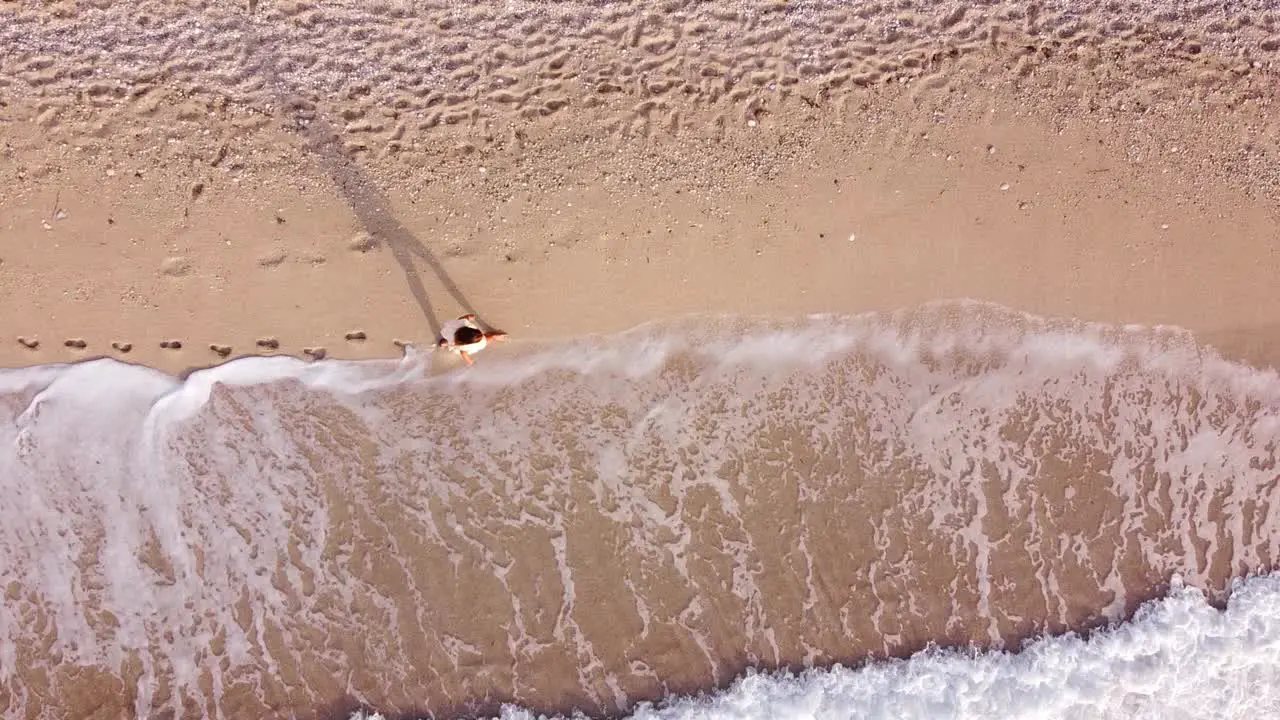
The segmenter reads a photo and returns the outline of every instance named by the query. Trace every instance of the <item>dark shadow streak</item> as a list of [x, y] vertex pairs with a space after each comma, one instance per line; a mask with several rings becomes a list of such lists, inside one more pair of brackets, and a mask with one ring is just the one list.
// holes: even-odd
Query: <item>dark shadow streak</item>
[[281, 79], [276, 69], [277, 54], [262, 44], [249, 21], [244, 22], [244, 38], [249, 54], [256, 54], [261, 58], [260, 72], [275, 96], [279, 110], [291, 114], [295, 129], [304, 136], [320, 165], [333, 181], [363, 227], [378, 241], [386, 244], [404, 273], [411, 292], [431, 327], [435, 339], [440, 337], [442, 327], [414, 261], [415, 257], [425, 263], [435, 274], [443, 286], [466, 312], [475, 314], [480, 325], [487, 330], [495, 329], [475, 309], [432, 252], [391, 213], [389, 200], [345, 152], [335, 128], [308, 102], [298, 102], [295, 94]]

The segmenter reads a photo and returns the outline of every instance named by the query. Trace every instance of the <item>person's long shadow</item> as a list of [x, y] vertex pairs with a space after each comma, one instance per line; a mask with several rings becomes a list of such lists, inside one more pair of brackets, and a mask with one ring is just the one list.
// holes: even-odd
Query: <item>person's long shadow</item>
[[245, 24], [245, 41], [261, 60], [260, 68], [265, 80], [275, 93], [278, 110], [290, 114], [294, 126], [307, 140], [311, 150], [367, 232], [378, 242], [386, 245], [403, 271], [410, 290], [431, 328], [434, 340], [440, 336], [442, 327], [415, 262], [415, 258], [426, 264], [457, 303], [469, 313], [474, 314], [479, 324], [486, 329], [494, 329], [467, 299], [436, 257], [410, 230], [397, 220], [386, 197], [371, 178], [361, 170], [345, 151], [335, 128], [309, 103], [295, 100], [296, 94], [280, 77], [276, 67], [277, 56], [273, 50], [263, 45], [249, 22]]

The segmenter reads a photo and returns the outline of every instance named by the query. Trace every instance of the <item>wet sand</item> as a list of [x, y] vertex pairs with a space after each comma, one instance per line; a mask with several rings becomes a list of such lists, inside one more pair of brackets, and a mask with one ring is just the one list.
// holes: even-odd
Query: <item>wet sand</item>
[[[401, 344], [429, 345], [440, 322], [469, 311], [512, 335], [512, 349], [702, 312], [776, 316], [894, 310], [940, 299], [981, 299], [1046, 317], [1184, 327], [1236, 360], [1280, 366], [1280, 118], [1280, 15], [1266, 6], [1096, 3], [838, 7], [818, 2], [470, 4], [255, 2], [238, 5], [97, 2], [0, 3], [0, 364], [11, 367], [110, 356], [176, 373], [257, 352], [338, 358], [399, 357]], [[833, 444], [872, 465], [837, 465], [800, 441], [823, 417], [788, 405], [740, 440], [761, 451], [745, 459], [728, 449], [681, 491], [626, 483], [599, 496], [595, 465], [575, 465], [573, 432], [528, 441], [512, 459], [393, 455], [398, 442], [453, 448], [484, 427], [463, 413], [445, 418], [429, 388], [384, 398], [398, 435], [298, 391], [219, 391], [195, 424], [172, 431], [205, 471], [234, 490], [246, 467], [204, 456], [200, 438], [278, 412], [299, 455], [286, 484], [335, 514], [318, 563], [296, 559], [312, 504], [286, 505], [300, 529], [279, 534], [268, 520], [244, 521], [245, 547], [278, 551], [279, 564], [252, 566], [284, 590], [240, 586], [232, 552], [220, 584], [176, 571], [159, 538], [144, 538], [140, 562], [230, 617], [207, 620], [213, 637], [197, 685], [226, 682], [223, 710], [257, 716], [347, 708], [337, 677], [385, 710], [490, 708], [512, 698], [539, 708], [613, 711], [631, 701], [722, 685], [747, 665], [794, 666], [906, 653], [932, 642], [1005, 645], [1036, 631], [1085, 627], [1135, 607], [1179, 568], [1220, 589], [1231, 576], [1272, 566], [1276, 546], [1263, 423], [1275, 402], [1203, 382], [1199, 366], [1167, 385], [1155, 360], [1151, 376], [1093, 377], [1098, 393], [1133, 392], [1121, 420], [1104, 408], [1063, 421], [1086, 438], [1037, 426], [1068, 401], [1050, 392], [984, 426], [989, 397], [933, 408], [992, 447], [1009, 441], [1036, 460], [1023, 494], [983, 464], [961, 482], [922, 439], [916, 465], [898, 466], [882, 433], [904, 429], [867, 410], [830, 429]], [[7, 706], [108, 714], [133, 706], [144, 651], [105, 672], [70, 663], [42, 676], [46, 635], [34, 634]], [[1147, 428], [1159, 402], [1179, 423], [1155, 426], [1175, 457], [1197, 431], [1240, 432], [1240, 484], [1220, 492], [1170, 469], [1148, 472], [1161, 453], [1117, 441], [1113, 426]], [[553, 408], [563, 429], [596, 422], [619, 433], [641, 421], [645, 397], [626, 397], [615, 427], [583, 409], [610, 388], [558, 389], [588, 405]], [[632, 478], [667, 478], [693, 451], [652, 437], [627, 467]], [[632, 549], [630, 532], [655, 508], [686, 524], [694, 565], [680, 566], [663, 527]], [[173, 505], [177, 516], [211, 513], [210, 534], [262, 505], [255, 495], [218, 517], [220, 494]], [[924, 558], [965, 527], [928, 527], [915, 511], [928, 506], [978, 534], [902, 575], [903, 558]], [[266, 631], [241, 664], [219, 650], [238, 626], [294, 631], [293, 645]], [[856, 357], [816, 379], [846, 390], [884, 359]], [[675, 387], [693, 371], [677, 357], [661, 378]], [[1135, 463], [1116, 488], [1107, 462], [1121, 455]], [[759, 577], [756, 596], [733, 584], [744, 566]], [[168, 680], [152, 688], [157, 708], [179, 696]], [[723, 480], [742, 509], [729, 512], [711, 479]], [[510, 417], [513, 438], [548, 417]], [[175, 701], [194, 714], [209, 708], [209, 694]], [[858, 408], [884, 395], [873, 384], [852, 394]], [[431, 477], [442, 498], [418, 499], [420, 478]], [[267, 467], [279, 457], [249, 443], [245, 452]], [[981, 562], [1004, 580], [980, 592]], [[31, 398], [11, 397], [3, 406], [16, 418]], [[35, 598], [26, 620], [48, 631]], [[619, 586], [650, 604], [648, 620]], [[430, 580], [452, 571], [456, 581], [441, 591]], [[490, 396], [479, 407], [516, 412]], [[488, 487], [496, 476], [527, 486]], [[1043, 594], [1021, 592], [1032, 576]]]
[[503, 351], [469, 371], [404, 383], [422, 369], [347, 365], [345, 383], [298, 373], [273, 382], [161, 385], [139, 368], [80, 366], [1, 398], [0, 457], [4, 605], [0, 628], [14, 637], [0, 706], [15, 716], [113, 717], [147, 710], [193, 717], [324, 717], [329, 708], [469, 718], [510, 701], [538, 711], [616, 716], [639, 702], [722, 687], [746, 669], [799, 668], [904, 656], [930, 646], [1016, 649], [1027, 638], [1121, 621], [1178, 575], [1220, 602], [1233, 579], [1273, 568], [1280, 549], [1276, 467], [1280, 406], [1276, 378], [1203, 353], [1186, 333], [1044, 320], [993, 306], [966, 303], [880, 317], [730, 323], [687, 345], [691, 326], [663, 326], [525, 357]]

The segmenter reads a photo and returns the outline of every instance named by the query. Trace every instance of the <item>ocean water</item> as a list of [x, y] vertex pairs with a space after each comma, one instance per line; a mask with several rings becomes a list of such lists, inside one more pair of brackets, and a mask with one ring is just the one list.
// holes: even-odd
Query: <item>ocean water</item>
[[[873, 662], [857, 669], [838, 667], [793, 673], [748, 673], [725, 691], [644, 704], [625, 716], [636, 720], [758, 720], [958, 718], [1088, 718], [1124, 720], [1183, 718], [1259, 718], [1280, 716], [1280, 577], [1266, 576], [1236, 581], [1227, 609], [1219, 610], [1206, 601], [1205, 594], [1175, 578], [1170, 595], [1147, 604], [1130, 620], [1084, 638], [1074, 633], [1031, 641], [1019, 652], [978, 653], [932, 649], [905, 660]], [[495, 717], [505, 720], [545, 720], [548, 716], [509, 704]], [[356, 711], [351, 720], [380, 720], [381, 714]]]
[[0, 372], [0, 710], [10, 717], [413, 717], [570, 715], [652, 717], [1260, 717], [1279, 712], [1276, 552], [1280, 383], [1276, 375], [1226, 361], [1177, 328], [1121, 327], [1042, 319], [981, 303], [947, 303], [886, 315], [788, 319], [706, 318], [642, 327], [622, 335], [492, 349], [467, 371], [416, 351], [399, 361], [306, 363], [286, 358], [242, 359], [181, 380], [110, 360]]

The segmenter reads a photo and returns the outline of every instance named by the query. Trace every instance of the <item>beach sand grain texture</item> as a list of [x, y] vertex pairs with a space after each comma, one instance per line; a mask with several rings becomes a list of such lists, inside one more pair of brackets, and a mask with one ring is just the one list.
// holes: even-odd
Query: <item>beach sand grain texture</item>
[[[979, 9], [811, 3], [566, 3], [548, 4], [256, 3], [27, 3], [6, 3], [0, 35], [5, 123], [0, 268], [7, 329], [0, 360], [9, 365], [76, 359], [62, 341], [83, 336], [90, 354], [117, 339], [135, 346], [129, 359], [173, 370], [212, 362], [210, 343], [251, 350], [256, 336], [279, 336], [281, 353], [324, 343], [335, 357], [395, 355], [392, 337], [430, 343], [434, 325], [471, 308], [521, 338], [621, 330], [648, 319], [710, 309], [773, 313], [890, 308], [942, 297], [975, 297], [1043, 313], [1186, 326], [1203, 331], [1270, 321], [1279, 302], [1261, 288], [1275, 271], [1278, 125], [1273, 113], [1279, 27], [1275, 9], [1076, 3], [1062, 7], [999, 3]], [[370, 341], [357, 347], [339, 341], [352, 327], [367, 327]], [[185, 338], [182, 352], [160, 352], [167, 338]], [[35, 352], [15, 342], [18, 335], [42, 340]], [[625, 305], [592, 302], [600, 296], [626, 297]]]
[[[690, 313], [795, 316], [907, 308], [938, 299], [974, 298], [1049, 317], [1185, 327], [1235, 360], [1280, 366], [1280, 117], [1280, 11], [1271, 3], [962, 3], [676, 2], [632, 3], [170, 2], [0, 2], [0, 365], [21, 366], [110, 356], [176, 373], [253, 354], [287, 354], [305, 359], [398, 357], [405, 342], [427, 348], [439, 323], [468, 311], [512, 334], [512, 345], [615, 332]], [[288, 555], [308, 537], [311, 505], [287, 506], [295, 531], [274, 515], [233, 527], [282, 559], [262, 576], [289, 586], [277, 608], [228, 580], [198, 632], [169, 650], [202, 663], [197, 695], [166, 680], [137, 695], [145, 651], [130, 651], [111, 672], [69, 663], [44, 673], [36, 642], [23, 646], [21, 693], [0, 687], [0, 707], [104, 717], [142, 705], [206, 712], [217, 681], [222, 711], [264, 717], [350, 708], [335, 676], [385, 710], [491, 708], [500, 700], [600, 710], [726, 682], [748, 664], [792, 666], [904, 653], [933, 641], [1011, 644], [1031, 631], [1064, 629], [1150, 597], [1182, 557], [1218, 589], [1236, 572], [1273, 565], [1276, 546], [1265, 467], [1243, 464], [1227, 510], [1183, 479], [1143, 474], [1153, 459], [1132, 448], [1136, 484], [1115, 487], [1090, 445], [1035, 425], [1065, 403], [1107, 414], [1050, 382], [1022, 408], [993, 408], [980, 393], [930, 407], [988, 442], [1030, 442], [1038, 462], [1020, 491], [982, 466], [960, 490], [894, 458], [882, 434], [910, 436], [922, 455], [949, 437], [918, 435], [909, 392], [871, 381], [911, 372], [868, 350], [813, 380], [856, 391], [855, 409], [895, 396], [890, 423], [872, 413], [845, 417], [829, 437], [854, 439], [888, 489], [863, 490], [867, 467], [805, 450], [822, 403], [737, 435], [763, 452], [697, 475], [724, 480], [741, 511], [728, 513], [714, 483], [668, 488], [549, 483], [556, 470], [587, 479], [589, 468], [553, 462], [554, 452], [581, 450], [567, 428], [603, 417], [605, 429], [645, 428], [634, 477], [655, 477], [699, 456], [645, 423], [645, 394], [592, 405], [617, 387], [548, 383], [572, 400], [527, 438], [538, 384], [498, 398], [464, 386], [442, 406], [426, 387], [380, 398], [389, 426], [289, 386], [262, 391], [215, 386], [207, 411], [173, 438], [223, 478], [253, 469], [272, 493], [269, 451], [248, 470], [199, 444], [220, 422], [275, 438], [253, 418], [279, 416], [306, 482], [278, 490], [334, 512], [320, 563]], [[1165, 385], [1135, 376], [1090, 376], [1089, 388], [1158, 397], [1178, 419], [1162, 443], [1209, 428], [1231, 438], [1276, 402], [1195, 368]], [[934, 553], [943, 537], [911, 511], [929, 504], [966, 523], [987, 507], [982, 531], [1011, 541], [992, 557]], [[510, 426], [511, 457], [471, 458], [465, 441], [489, 427], [465, 412], [472, 400]], [[780, 537], [749, 548], [764, 600], [731, 594], [743, 539]], [[698, 556], [693, 567], [676, 566], [667, 528], [643, 524], [660, 515], [681, 521]], [[1086, 535], [1091, 559], [1044, 565], [1060, 534]], [[951, 583], [972, 612], [953, 622], [944, 600], [911, 587]], [[159, 537], [143, 538], [144, 560], [161, 578], [178, 578]], [[414, 492], [431, 463], [454, 464], [439, 497]], [[377, 450], [426, 439], [454, 454], [442, 460]], [[979, 561], [1008, 574], [985, 591], [964, 583]], [[1210, 534], [1227, 513], [1251, 519], [1228, 543]], [[1001, 514], [1000, 495], [1043, 523], [1029, 530]], [[466, 467], [530, 483], [501, 493]], [[268, 631], [246, 650], [227, 639], [255, 622]], [[174, 512], [210, 512], [207, 533], [240, 521], [175, 501]], [[770, 451], [805, 454], [791, 475], [770, 464]], [[660, 380], [680, 388], [691, 363], [676, 357]], [[237, 557], [208, 552], [225, 579], [240, 577]], [[1033, 574], [1052, 594], [1019, 596], [1017, 579]], [[639, 522], [646, 552], [618, 562]], [[1073, 505], [1065, 478], [1098, 477]], [[610, 591], [630, 581], [648, 616]], [[895, 575], [895, 560], [922, 557], [918, 577]], [[1144, 408], [1117, 402], [1128, 422], [1150, 422]], [[801, 474], [831, 473], [833, 486], [806, 488]], [[1222, 414], [1206, 419], [1190, 396], [1209, 397]], [[752, 400], [774, 409], [794, 386]], [[568, 565], [582, 572], [571, 594], [560, 572]], [[1001, 618], [974, 608], [980, 595], [1002, 609]], [[312, 626], [289, 613], [301, 603], [318, 617]], [[15, 418], [32, 398], [6, 397]], [[700, 426], [705, 445], [728, 441]]]

